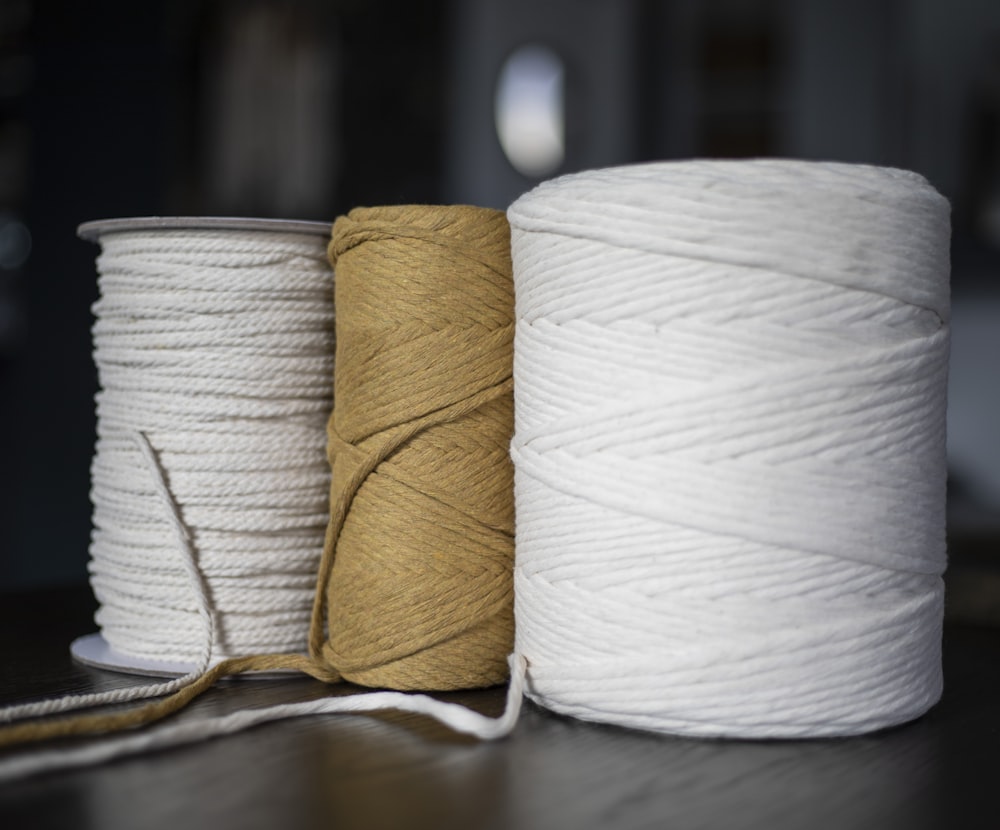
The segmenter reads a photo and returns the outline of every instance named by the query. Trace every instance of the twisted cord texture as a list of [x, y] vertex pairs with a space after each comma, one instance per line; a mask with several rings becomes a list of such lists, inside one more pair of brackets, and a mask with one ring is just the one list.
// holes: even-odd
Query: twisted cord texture
[[[149, 464], [156, 462], [188, 535], [216, 620], [211, 650], [214, 659], [259, 652], [291, 652], [305, 648], [313, 589], [328, 508], [325, 492], [330, 477], [323, 453], [323, 425], [332, 405], [333, 335], [332, 276], [324, 255], [322, 238], [306, 234], [165, 230], [105, 234], [98, 263], [101, 297], [95, 305], [94, 344], [101, 389], [97, 396], [98, 438], [92, 469], [93, 530], [90, 568], [92, 585], [100, 603], [97, 619], [106, 640], [123, 655], [200, 664], [206, 648], [203, 613], [180, 553], [176, 525]], [[145, 460], [135, 434], [141, 433], [154, 456]]]
[[518, 317], [515, 345], [516, 651], [528, 661], [527, 693], [542, 705], [577, 717], [660, 731], [702, 736], [795, 737], [862, 733], [917, 717], [938, 699], [941, 689], [940, 640], [944, 567], [945, 399], [948, 341], [948, 203], [920, 177], [900, 170], [787, 161], [669, 163], [582, 173], [540, 185], [509, 208]]
[[[328, 429], [331, 468], [331, 513], [312, 626], [311, 653], [354, 683], [404, 690], [474, 688], [503, 682], [513, 639], [513, 523], [512, 468], [507, 451], [513, 427], [512, 394], [513, 289], [510, 272], [509, 227], [502, 212], [470, 207], [403, 206], [357, 209], [336, 221], [328, 254], [337, 271], [336, 302], [338, 308], [335, 407]], [[325, 611], [329, 638], [322, 639]]]

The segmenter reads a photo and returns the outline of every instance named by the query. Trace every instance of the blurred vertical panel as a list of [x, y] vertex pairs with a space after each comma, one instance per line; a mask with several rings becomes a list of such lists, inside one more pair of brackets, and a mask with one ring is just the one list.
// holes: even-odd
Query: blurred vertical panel
[[995, 251], [1000, 251], [1000, 14], [996, 26], [984, 39], [981, 60], [970, 86], [968, 124], [969, 135], [963, 144], [965, 161], [962, 172], [962, 191], [968, 202], [968, 229], [984, 245]]
[[639, 158], [649, 160], [687, 158], [697, 155], [703, 85], [697, 57], [699, 46], [695, 35], [699, 30], [705, 0], [645, 0], [640, 6], [637, 44], [639, 64], [637, 87], [639, 96], [638, 119], [639, 138], [638, 149]]
[[520, 48], [542, 46], [562, 62], [563, 162], [545, 175], [633, 161], [637, 151], [637, 3], [627, 0], [467, 0], [453, 4], [451, 91], [445, 178], [447, 200], [504, 208], [538, 179], [519, 171], [505, 153], [498, 134], [496, 112], [498, 85], [505, 63]]
[[175, 55], [173, 169], [169, 199], [169, 212], [258, 215], [328, 220], [358, 204], [440, 201], [446, 79], [444, 40], [446, 33], [445, 0], [427, 0], [419, 4], [361, 0], [189, 0], [169, 5], [170, 38]]
[[29, 184], [30, 132], [27, 119], [27, 102], [33, 74], [33, 64], [29, 46], [29, 30], [32, 11], [30, 0], [10, 0], [0, 6], [0, 375], [6, 371], [8, 358], [16, 349], [23, 330], [23, 312], [18, 283], [30, 253], [31, 243], [30, 231], [24, 223]]
[[905, 10], [894, 0], [803, 0], [788, 4], [787, 28], [789, 49], [787, 72], [784, 76], [785, 108], [780, 152], [791, 157], [900, 165], [905, 151], [900, 145], [903, 106], [902, 57], [905, 53], [907, 39]]
[[785, 5], [777, 0], [646, 0], [641, 5], [638, 43], [640, 104], [637, 121], [640, 131], [640, 158], [649, 160], [700, 157], [750, 157], [780, 154], [784, 113], [783, 84], [785, 78], [788, 31], [785, 25]]
[[316, 4], [242, 4], [225, 6], [226, 13], [219, 22], [213, 42], [205, 43], [207, 77], [204, 134], [206, 164], [202, 175], [210, 203], [220, 205], [220, 212], [273, 212], [279, 215], [319, 215], [330, 205], [338, 147], [336, 126], [339, 56], [330, 20]]
[[24, 202], [25, 224], [31, 236], [31, 250], [18, 275], [17, 292], [22, 328], [2, 377], [0, 417], [0, 584], [5, 587], [63, 583], [84, 580], [90, 522], [89, 465], [93, 447], [96, 374], [91, 358], [90, 305], [96, 296], [94, 248], [75, 237], [77, 223], [100, 216], [155, 213], [162, 205], [166, 147], [168, 61], [163, 38], [162, 1], [91, 0], [86, 5], [32, 0], [27, 48], [31, 71], [23, 109], [31, 150], [20, 170], [30, 184]]
[[698, 156], [736, 158], [774, 155], [778, 150], [779, 84], [782, 74], [785, 46], [777, 2], [754, 0], [710, 0], [699, 5], [700, 18], [695, 40], [697, 45], [694, 56], [701, 81], [701, 109], [698, 122]]
[[993, 0], [964, 0], [946, 3], [935, 0], [913, 0], [905, 5], [907, 64], [909, 165], [928, 176], [943, 192], [954, 200], [959, 224], [972, 217], [964, 210], [968, 184], [978, 178], [977, 159], [969, 149], [977, 127], [974, 113], [976, 89], [996, 58], [997, 43], [1000, 38], [1000, 4]]
[[433, 203], [441, 201], [447, 118], [445, 99], [448, 82], [447, 37], [449, 21], [446, 0], [422, 0], [418, 3], [380, 0], [335, 0], [345, 53], [342, 103], [343, 153], [336, 205], [338, 214], [359, 205], [407, 203]]
[[179, 173], [184, 185], [174, 188], [171, 196], [183, 205], [177, 212], [315, 218], [328, 218], [334, 198], [342, 138], [340, 97], [343, 58], [338, 27], [330, 4], [317, 0], [294, 0], [282, 4], [266, 0], [180, 4], [173, 8], [175, 40], [188, 65], [177, 94], [186, 101], [180, 108], [188, 120]]

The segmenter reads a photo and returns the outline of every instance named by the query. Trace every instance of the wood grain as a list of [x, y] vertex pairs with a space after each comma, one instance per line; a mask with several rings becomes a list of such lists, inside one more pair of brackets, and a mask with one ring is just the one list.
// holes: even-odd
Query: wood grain
[[[919, 722], [868, 737], [819, 741], [771, 742], [699, 741], [654, 735], [564, 719], [528, 705], [514, 734], [504, 742], [482, 743], [456, 736], [424, 718], [399, 714], [316, 717], [265, 725], [228, 738], [75, 771], [0, 785], [0, 828], [27, 827], [163, 828], [193, 830], [224, 827], [423, 828], [702, 828], [877, 828], [881, 830], [996, 826], [994, 793], [1000, 725], [1000, 636], [996, 630], [954, 626], [946, 630], [946, 692], [943, 702]], [[68, 654], [69, 640], [92, 629], [93, 602], [86, 589], [0, 596], [0, 704], [52, 694], [128, 685], [137, 679], [74, 665]], [[242, 707], [356, 692], [351, 686], [329, 687], [308, 679], [224, 682], [178, 717], [196, 719]], [[503, 706], [503, 689], [440, 695], [495, 715]]]

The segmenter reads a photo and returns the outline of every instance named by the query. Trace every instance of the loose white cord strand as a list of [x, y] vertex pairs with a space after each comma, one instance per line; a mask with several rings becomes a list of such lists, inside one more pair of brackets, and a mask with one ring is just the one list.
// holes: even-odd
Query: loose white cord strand
[[0, 709], [0, 722], [8, 722], [33, 717], [37, 717], [102, 705], [121, 703], [170, 694], [191, 683], [207, 670], [211, 663], [215, 626], [214, 614], [203, 577], [198, 567], [189, 532], [181, 520], [178, 507], [165, 483], [163, 471], [146, 436], [140, 432], [133, 432], [131, 437], [142, 456], [147, 470], [173, 531], [180, 562], [186, 577], [186, 588], [194, 598], [202, 625], [199, 657], [192, 670], [181, 677], [165, 682], [88, 694], [72, 695], [29, 703], [9, 706]]
[[0, 780], [11, 780], [42, 773], [88, 766], [140, 753], [177, 747], [235, 733], [260, 724], [291, 718], [324, 714], [364, 713], [391, 709], [431, 717], [454, 731], [488, 740], [508, 735], [517, 722], [524, 693], [524, 661], [512, 655], [509, 659], [511, 676], [503, 714], [496, 718], [487, 717], [461, 705], [439, 701], [426, 695], [384, 691], [245, 710], [213, 718], [195, 718], [184, 722], [153, 727], [138, 733], [114, 736], [69, 749], [37, 751], [0, 760]]
[[545, 183], [516, 202], [509, 211], [518, 308], [515, 347], [516, 649], [528, 661], [527, 690], [534, 701], [565, 714], [646, 729], [704, 736], [789, 737], [854, 734], [905, 721], [924, 712], [941, 694], [940, 632], [944, 559], [944, 405], [948, 336], [948, 205], [919, 175], [847, 165], [759, 161], [677, 163], [592, 171]]
[[[318, 443], [322, 454], [323, 420], [317, 420], [301, 397], [293, 402], [294, 415], [274, 423], [272, 417], [246, 421], [235, 428], [228, 409], [211, 400], [202, 408], [194, 402], [176, 400], [160, 389], [165, 377], [190, 387], [188, 349], [229, 361], [236, 355], [249, 357], [263, 371], [260, 355], [281, 354], [281, 347], [248, 350], [216, 348], [217, 336], [187, 322], [194, 335], [147, 323], [158, 312], [140, 303], [141, 319], [111, 313], [111, 282], [101, 282], [106, 299], [95, 328], [104, 388], [100, 402], [99, 450], [94, 462], [95, 505], [119, 522], [99, 523], [94, 532], [92, 582], [104, 605], [101, 612], [104, 630], [135, 629], [137, 610], [144, 617], [143, 646], [163, 627], [172, 650], [201, 650], [195, 672], [166, 683], [11, 707], [0, 714], [11, 719], [166, 694], [186, 685], [208, 667], [213, 656], [214, 606], [228, 609], [224, 624], [239, 611], [297, 627], [305, 636], [309, 607], [294, 611], [300, 590], [312, 597], [316, 562], [300, 563], [289, 555], [303, 545], [322, 543], [307, 520], [316, 519], [324, 528], [327, 515], [311, 516], [316, 491], [326, 494], [329, 482], [324, 459], [322, 476], [310, 471], [288, 482], [288, 466], [314, 466], [315, 452], [301, 449]], [[68, 749], [29, 752], [0, 761], [0, 780], [89, 765], [137, 753], [202, 741], [269, 721], [316, 714], [362, 712], [393, 709], [429, 716], [457, 731], [488, 739], [508, 734], [517, 721], [523, 695], [524, 661], [512, 655], [510, 684], [504, 714], [496, 719], [422, 695], [380, 692], [240, 711], [221, 717], [169, 724]], [[129, 237], [121, 247], [141, 254], [123, 266], [116, 247], [106, 239], [102, 275], [125, 269], [124, 287], [134, 289], [133, 273], [145, 268], [151, 251], [180, 260], [158, 233], [145, 248]], [[328, 406], [331, 345], [327, 336], [317, 339], [307, 326], [302, 338], [288, 338], [284, 348], [315, 346], [321, 358], [309, 364], [301, 359], [295, 367], [301, 374], [324, 371], [324, 392]], [[299, 501], [281, 508], [293, 521], [271, 514], [261, 535], [243, 534], [247, 510], [273, 506], [276, 486]], [[156, 523], [148, 520], [149, 498], [154, 495], [174, 530], [173, 544], [167, 543]], [[122, 430], [120, 423], [134, 418], [164, 423], [157, 435], [158, 451], [143, 432]], [[175, 609], [188, 609], [194, 601], [204, 625], [201, 632], [177, 628]], [[132, 451], [138, 448], [146, 465], [147, 478], [132, 471]], [[177, 354], [149, 354], [146, 334]], [[184, 555], [182, 573], [168, 555], [173, 547]], [[216, 240], [205, 239], [204, 251], [229, 251]], [[220, 384], [207, 385], [204, 394], [227, 395]], [[248, 459], [247, 441], [267, 443]], [[263, 322], [256, 332], [285, 334]], [[135, 554], [162, 548], [163, 558]], [[311, 322], [328, 325], [330, 318], [312, 315]], [[225, 480], [221, 472], [239, 473], [236, 480]], [[282, 557], [282, 569], [275, 573], [275, 556]], [[213, 365], [206, 378], [222, 376]], [[240, 508], [233, 527], [234, 504]], [[155, 584], [156, 598], [147, 594]], [[204, 267], [202, 258], [191, 266]]]

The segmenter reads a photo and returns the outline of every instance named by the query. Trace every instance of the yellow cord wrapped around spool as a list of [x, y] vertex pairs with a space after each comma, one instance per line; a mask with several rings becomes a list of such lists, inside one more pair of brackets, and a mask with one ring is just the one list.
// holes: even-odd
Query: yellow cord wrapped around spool
[[[508, 453], [513, 421], [512, 379], [513, 298], [508, 223], [502, 212], [464, 206], [402, 206], [357, 209], [336, 221], [328, 253], [336, 271], [337, 342], [334, 411], [328, 426], [332, 514], [319, 576], [311, 642], [312, 655], [354, 683], [403, 690], [440, 690], [483, 687], [504, 681], [513, 640], [513, 519], [512, 468]], [[323, 616], [329, 633], [323, 642]]]

